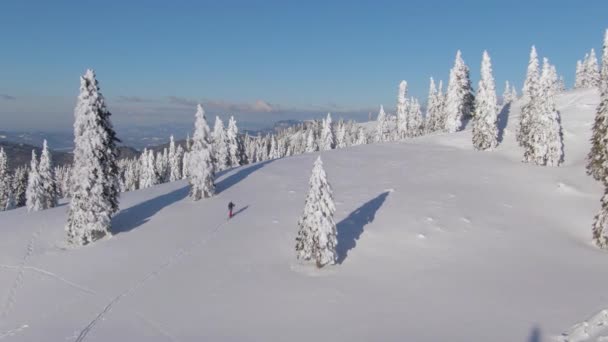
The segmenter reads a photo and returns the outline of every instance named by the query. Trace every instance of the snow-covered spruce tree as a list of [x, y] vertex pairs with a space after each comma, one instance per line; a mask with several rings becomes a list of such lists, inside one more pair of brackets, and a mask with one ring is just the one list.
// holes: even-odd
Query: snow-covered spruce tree
[[166, 183], [169, 178], [169, 164], [167, 148], [164, 148], [161, 154], [160, 150], [156, 155], [155, 164], [156, 169], [156, 173], [158, 177], [158, 184]]
[[418, 100], [416, 98], [412, 98], [409, 101], [407, 119], [408, 128], [407, 126], [408, 137], [416, 137], [421, 136], [424, 132], [424, 120]]
[[599, 247], [604, 249], [608, 248], [608, 187], [606, 187], [603, 196], [601, 200], [601, 207], [599, 213], [595, 216], [593, 225], [592, 230], [592, 238], [594, 243]]
[[223, 122], [217, 115], [216, 118], [212, 135], [212, 150], [214, 155], [215, 167], [216, 171], [221, 171], [227, 169], [230, 165], [227, 139], [226, 137], [226, 133]]
[[461, 56], [460, 50], [458, 49], [454, 65], [450, 72], [445, 109], [446, 113], [445, 131], [451, 133], [462, 129], [464, 121], [470, 118], [473, 112], [474, 100], [473, 91], [469, 75], [469, 70]]
[[556, 75], [551, 72], [551, 66], [546, 58], [544, 58], [541, 78], [539, 88], [538, 96], [532, 95], [531, 101], [533, 104], [534, 111], [530, 113], [530, 128], [524, 148], [524, 162], [532, 162], [538, 165], [547, 166], [559, 166], [563, 160], [563, 142], [560, 117], [559, 113], [555, 107], [555, 89], [554, 84]]
[[230, 116], [229, 122], [226, 134], [226, 138], [228, 147], [228, 153], [229, 165], [232, 167], [237, 167], [241, 165], [245, 165], [247, 160], [245, 152], [245, 148], [241, 137], [239, 136], [236, 121], [233, 116]]
[[598, 65], [598, 61], [593, 47], [590, 52], [584, 69], [586, 74], [585, 77], [586, 84], [585, 85], [587, 88], [598, 87], [600, 82], [600, 73]]
[[602, 75], [600, 90], [600, 102], [597, 108], [592, 130], [591, 149], [587, 157], [587, 173], [592, 176], [596, 180], [603, 182], [608, 189], [608, 79], [604, 78], [607, 76]]
[[364, 128], [363, 127], [359, 127], [357, 134], [357, 138], [355, 142], [355, 145], [363, 145], [368, 143], [368, 138]]
[[117, 138], [110, 119], [111, 114], [106, 107], [104, 97], [99, 91], [98, 83], [93, 70], [88, 70], [81, 78], [80, 93], [75, 110], [75, 120], [74, 129], [75, 143], [71, 200], [68, 212], [68, 220], [66, 228], [68, 242], [77, 245], [85, 245], [110, 234], [111, 224], [111, 218], [118, 210], [118, 200], [119, 196], [117, 158]]
[[526, 102], [521, 109], [519, 128], [516, 135], [516, 139], [521, 147], [526, 148], [525, 144], [529, 142], [528, 135], [530, 128], [530, 116], [538, 109], [533, 107], [538, 101], [535, 102], [531, 99], [539, 96], [539, 87], [540, 77], [538, 56], [535, 47], [532, 45], [529, 63], [527, 70], [527, 74], [523, 89], [523, 97]]
[[8, 169], [8, 161], [7, 156], [3, 148], [0, 147], [0, 211], [6, 210], [9, 199], [12, 195], [11, 178]]
[[30, 166], [30, 171], [28, 177], [28, 185], [26, 191], [26, 202], [28, 211], [38, 211], [44, 209], [44, 193], [43, 188], [38, 170], [38, 162], [35, 150], [32, 150], [32, 158]]
[[381, 104], [377, 119], [376, 133], [375, 140], [377, 142], [385, 142], [390, 140], [390, 129], [388, 119], [382, 105]]
[[486, 50], [484, 51], [481, 66], [481, 78], [479, 82], [476, 98], [475, 110], [475, 114], [473, 118], [473, 123], [472, 140], [474, 148], [478, 150], [490, 150], [496, 147], [498, 143], [497, 114], [497, 99], [494, 79], [492, 73], [492, 67], [490, 58]]
[[45, 139], [43, 142], [43, 148], [40, 159], [40, 162], [38, 166], [38, 172], [42, 189], [43, 197], [42, 201], [43, 209], [48, 209], [56, 206], [58, 197], [57, 186], [55, 178], [51, 155], [48, 149], [47, 142]]
[[310, 153], [315, 152], [318, 150], [318, 146], [316, 144], [316, 140], [314, 135], [314, 131], [313, 129], [309, 129], [308, 131], [306, 143], [306, 150], [305, 148], [306, 153]]
[[[505, 83], [505, 88], [502, 97], [503, 98], [502, 103], [504, 105], [509, 104], [513, 101], [511, 87], [508, 80]], [[479, 94], [479, 90], [478, 88], [478, 92]]]
[[186, 141], [186, 152], [190, 151], [191, 149], [192, 144], [191, 141], [190, 136], [191, 135], [187, 134]]
[[397, 99], [397, 131], [397, 140], [402, 140], [408, 137], [408, 105], [406, 95], [407, 97], [407, 83], [404, 79], [399, 85]]
[[194, 200], [199, 200], [202, 198], [209, 198], [215, 194], [215, 171], [213, 162], [212, 151], [209, 128], [207, 124], [202, 106], [199, 103], [195, 117], [195, 127], [191, 150], [188, 162], [188, 178], [190, 186], [190, 197]]
[[602, 56], [600, 75], [600, 87], [604, 86], [603, 82], [608, 82], [608, 28], [605, 32], [603, 45]]
[[584, 71], [583, 64], [581, 60], [577, 60], [575, 77], [575, 81], [574, 88], [577, 89], [583, 88], [584, 78]]
[[170, 135], [170, 140], [168, 156], [169, 162], [169, 181], [173, 182], [182, 179], [181, 170], [181, 156], [175, 145], [174, 136]]
[[158, 184], [158, 178], [156, 172], [154, 154], [152, 150], [148, 150], [145, 147], [139, 159], [139, 188], [142, 189], [151, 187]]
[[20, 166], [15, 170], [12, 181], [12, 191], [16, 207], [22, 207], [26, 205], [27, 201], [26, 193], [28, 185], [28, 177], [29, 173], [28, 168], [24, 166]]
[[344, 123], [341, 119], [337, 124], [336, 133], [336, 148], [344, 148], [347, 146], [346, 143], [346, 128]]
[[309, 182], [309, 191], [306, 197], [304, 211], [298, 222], [299, 231], [296, 240], [296, 245], [297, 259], [305, 261], [313, 260], [319, 268], [329, 264], [335, 264], [337, 257], [336, 249], [337, 241], [337, 231], [335, 222], [333, 216], [335, 209], [332, 190], [325, 173], [320, 155], [315, 162]]
[[538, 90], [538, 84], [540, 79], [539, 62], [538, 55], [534, 45], [531, 48], [529, 59], [529, 63], [527, 69], [526, 78], [522, 89], [523, 97], [528, 99], [534, 92]]
[[514, 85], [512, 85], [511, 90], [512, 88], [511, 92], [511, 96], [512, 102], [517, 100], [518, 98], [518, 94], [516, 89]]
[[324, 151], [334, 149], [334, 134], [332, 130], [332, 120], [331, 115], [332, 114], [328, 113], [326, 118], [327, 119], [323, 120], [321, 134], [320, 139], [321, 137], [320, 146], [320, 150]]

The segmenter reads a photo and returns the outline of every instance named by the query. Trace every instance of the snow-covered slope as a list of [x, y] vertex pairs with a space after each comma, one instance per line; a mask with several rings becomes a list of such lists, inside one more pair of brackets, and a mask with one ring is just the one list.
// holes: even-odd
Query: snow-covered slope
[[[15, 341], [492, 341], [550, 341], [576, 323], [608, 307], [608, 254], [590, 244], [591, 226], [603, 188], [584, 173], [584, 162], [597, 95], [594, 91], [576, 91], [560, 96], [558, 103], [564, 125], [566, 162], [561, 168], [545, 168], [519, 163], [522, 152], [513, 140], [520, 103], [515, 103], [507, 120], [503, 143], [493, 152], [472, 151], [469, 131], [448, 135], [428, 136], [402, 143], [368, 145], [323, 152], [323, 161], [337, 201], [338, 243], [341, 264], [321, 270], [295, 262], [296, 221], [302, 210], [309, 174], [317, 154], [302, 155], [232, 170], [218, 179], [218, 196], [194, 203], [188, 199], [186, 183], [178, 182], [124, 194], [121, 200], [122, 210], [114, 220], [115, 236], [80, 249], [64, 248], [64, 228], [67, 205], [34, 214], [21, 209], [0, 213], [0, 339]], [[600, 328], [589, 333], [573, 331], [572, 340], [603, 335]], [[237, 215], [230, 221], [225, 220], [228, 201], [237, 203]], [[601, 324], [608, 324], [607, 315], [598, 315]]]

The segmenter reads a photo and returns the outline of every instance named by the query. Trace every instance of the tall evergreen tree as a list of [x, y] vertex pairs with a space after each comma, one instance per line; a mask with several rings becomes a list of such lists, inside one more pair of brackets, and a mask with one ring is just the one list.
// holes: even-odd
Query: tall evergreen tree
[[497, 99], [494, 79], [492, 73], [492, 67], [490, 58], [486, 50], [483, 53], [481, 68], [481, 78], [479, 82], [475, 107], [476, 112], [474, 116], [472, 141], [476, 150], [487, 150], [495, 148], [498, 144], [497, 135], [498, 137], [497, 120]]
[[425, 123], [426, 132], [431, 133], [442, 129], [443, 128], [440, 124], [441, 120], [440, 115], [440, 103], [441, 101], [438, 97], [438, 92], [433, 78], [431, 76], [427, 103], [426, 120], [426, 125]]
[[563, 141], [560, 117], [559, 113], [555, 107], [555, 89], [554, 84], [556, 76], [551, 70], [551, 66], [546, 58], [544, 58], [541, 78], [540, 81], [538, 96], [533, 95], [531, 99], [533, 111], [530, 116], [530, 127], [527, 138], [528, 139], [524, 145], [524, 162], [532, 162], [538, 165], [547, 166], [559, 166], [563, 160]]
[[51, 155], [48, 149], [47, 142], [48, 141], [44, 140], [42, 153], [40, 159], [40, 163], [38, 167], [38, 172], [42, 188], [43, 204], [43, 210], [57, 206], [58, 194], [57, 187]]
[[202, 106], [199, 103], [195, 117], [195, 127], [191, 150], [188, 162], [188, 178], [190, 186], [190, 197], [194, 200], [211, 197], [215, 194], [215, 172], [213, 162], [209, 128], [207, 124]]
[[333, 132], [332, 127], [332, 120], [331, 115], [332, 114], [328, 113], [326, 118], [323, 122], [321, 133], [321, 137], [320, 150], [324, 151], [333, 149], [335, 141]]
[[230, 167], [237, 167], [246, 164], [246, 159], [244, 146], [241, 138], [238, 133], [238, 129], [235, 118], [231, 115], [229, 122], [226, 134], [226, 138], [228, 150], [228, 159]]
[[376, 142], [383, 142], [390, 141], [390, 128], [387, 116], [381, 104], [377, 119], [376, 134], [375, 138]]
[[601, 65], [600, 78], [600, 87], [601, 87], [605, 86], [604, 82], [608, 82], [608, 28], [605, 32], [603, 44], [602, 57]]
[[28, 183], [26, 191], [26, 202], [28, 211], [38, 211], [44, 209], [44, 193], [43, 188], [38, 170], [38, 162], [35, 150], [32, 150], [32, 157], [30, 167], [30, 171], [28, 177]]
[[[503, 102], [502, 100], [503, 105], [509, 104], [510, 103], [514, 100], [512, 97], [512, 92], [511, 87], [508, 80], [505, 83], [505, 89], [502, 96], [503, 98]], [[479, 93], [479, 88], [478, 91]]]
[[408, 135], [408, 105], [406, 95], [407, 97], [407, 82], [404, 80], [399, 83], [397, 102], [397, 139], [400, 140], [405, 139]]
[[445, 131], [450, 132], [455, 132], [463, 128], [463, 121], [469, 119], [473, 113], [474, 99], [469, 73], [469, 69], [462, 58], [460, 50], [458, 49], [454, 65], [450, 72], [450, 76], [448, 86], [445, 111], [446, 111]]
[[319, 150], [317, 145], [314, 133], [314, 129], [309, 129], [308, 131], [306, 143], [306, 150], [305, 148], [306, 153], [311, 153]]
[[598, 61], [594, 49], [592, 48], [589, 54], [585, 68], [586, 76], [585, 75], [586, 85], [587, 88], [598, 87], [600, 82], [600, 73], [598, 65]]
[[581, 60], [577, 60], [575, 77], [575, 81], [574, 88], [576, 89], [583, 88], [584, 81], [584, 77], [585, 78], [583, 65]]
[[169, 163], [169, 181], [173, 182], [182, 179], [181, 170], [181, 157], [180, 152], [176, 148], [174, 138], [172, 134], [170, 137], [170, 142], [168, 155]]
[[148, 150], [145, 148], [140, 157], [139, 164], [140, 162], [139, 168], [140, 172], [139, 179], [139, 187], [142, 189], [151, 187], [159, 183], [159, 179], [157, 173], [155, 158], [153, 150]]
[[215, 164], [215, 168], [218, 172], [229, 168], [230, 164], [228, 145], [225, 128], [222, 120], [217, 115], [216, 118], [212, 135], [212, 150], [214, 154]]
[[[595, 179], [604, 183], [608, 189], [608, 69], [608, 37], [608, 30], [604, 41], [602, 73], [600, 81], [600, 102], [597, 108], [592, 130], [591, 149], [587, 157], [587, 173]], [[606, 201], [603, 199], [603, 205]]]
[[355, 145], [363, 145], [368, 143], [368, 138], [364, 128], [363, 127], [359, 127], [357, 134], [357, 139], [355, 143]]
[[318, 268], [320, 268], [328, 264], [335, 264], [337, 257], [336, 249], [337, 241], [337, 230], [333, 215], [335, 211], [332, 188], [328, 182], [320, 155], [315, 162], [309, 182], [309, 191], [306, 198], [304, 211], [298, 222], [299, 231], [296, 240], [296, 245], [297, 259], [305, 261], [312, 260], [316, 262]]
[[28, 185], [28, 177], [29, 173], [28, 168], [24, 166], [19, 166], [15, 171], [13, 176], [12, 191], [16, 207], [22, 207], [26, 205], [27, 201], [26, 193]]
[[408, 133], [408, 137], [418, 137], [424, 133], [424, 120], [418, 100], [412, 97], [408, 102], [409, 103], [408, 110], [407, 118], [408, 118], [407, 122], [408, 126], [407, 131]]
[[532, 45], [526, 79], [524, 83], [523, 92], [523, 96], [526, 103], [522, 106], [521, 110], [519, 128], [516, 138], [518, 142], [522, 147], [526, 148], [525, 143], [529, 141], [528, 136], [530, 125], [530, 116], [538, 109], [533, 107], [537, 103], [531, 99], [539, 96], [539, 89], [540, 77], [538, 56], [535, 47]]
[[11, 178], [8, 169], [8, 163], [7, 156], [3, 148], [0, 146], [0, 212], [6, 209], [8, 205], [9, 199], [12, 195]]
[[95, 74], [92, 70], [88, 70], [81, 78], [80, 93], [75, 111], [74, 135], [75, 139], [72, 190], [66, 229], [69, 243], [80, 245], [85, 245], [110, 234], [111, 218], [118, 210], [118, 202], [119, 192], [117, 158], [117, 138], [110, 119], [111, 114], [106, 107], [104, 98], [99, 89]]

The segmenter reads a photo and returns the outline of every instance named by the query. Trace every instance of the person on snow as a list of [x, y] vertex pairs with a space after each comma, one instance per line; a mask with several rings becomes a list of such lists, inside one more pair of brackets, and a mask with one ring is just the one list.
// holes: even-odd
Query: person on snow
[[232, 202], [229, 202], [228, 206], [229, 212], [229, 218], [232, 218], [233, 216], [233, 209], [235, 206], [236, 205]]

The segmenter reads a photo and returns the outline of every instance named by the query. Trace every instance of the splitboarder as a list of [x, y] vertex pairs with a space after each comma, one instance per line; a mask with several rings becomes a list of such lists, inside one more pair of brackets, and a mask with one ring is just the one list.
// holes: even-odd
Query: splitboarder
[[228, 206], [229, 212], [229, 218], [232, 218], [233, 216], [233, 209], [235, 206], [236, 205], [232, 202], [229, 202]]

